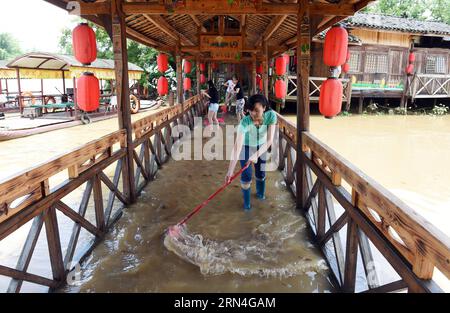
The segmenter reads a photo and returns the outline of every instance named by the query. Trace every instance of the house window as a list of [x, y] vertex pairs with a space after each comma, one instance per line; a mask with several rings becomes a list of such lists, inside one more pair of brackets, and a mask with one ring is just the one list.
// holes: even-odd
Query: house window
[[360, 72], [361, 54], [359, 53], [351, 52], [349, 62], [348, 60], [349, 66], [349, 71], [352, 72]]
[[427, 56], [426, 63], [426, 73], [431, 74], [439, 74], [446, 73], [446, 60], [444, 56]]
[[365, 72], [368, 73], [387, 73], [388, 71], [388, 56], [384, 54], [381, 54], [367, 53], [366, 57]]

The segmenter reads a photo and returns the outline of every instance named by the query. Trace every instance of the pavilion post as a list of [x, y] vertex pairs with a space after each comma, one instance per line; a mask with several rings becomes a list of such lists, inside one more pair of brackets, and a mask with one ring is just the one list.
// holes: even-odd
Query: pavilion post
[[183, 104], [183, 93], [182, 74], [182, 63], [181, 56], [178, 50], [177, 49], [176, 60], [176, 69], [177, 89], [177, 102], [181, 104]]
[[263, 89], [264, 87], [263, 93], [266, 98], [268, 98], [269, 84], [268, 77], [269, 77], [268, 73], [269, 69], [269, 63], [268, 48], [267, 41], [264, 41], [263, 44], [263, 53], [264, 57], [263, 66]]
[[256, 94], [257, 90], [256, 81], [256, 57], [257, 56], [253, 55], [252, 66], [252, 94]]
[[118, 10], [112, 14], [112, 38], [114, 57], [116, 80], [116, 90], [118, 110], [119, 129], [126, 129], [127, 135], [126, 140], [127, 144], [126, 148], [127, 152], [125, 160], [125, 166], [123, 166], [123, 186], [124, 194], [131, 203], [135, 202], [137, 197], [134, 175], [134, 168], [133, 155], [134, 151], [133, 146], [132, 131], [130, 107], [129, 86], [128, 63], [125, 20], [123, 15]]
[[6, 96], [9, 97], [9, 92], [8, 83], [8, 79], [5, 79], [5, 84], [6, 92]]
[[19, 68], [16, 68], [16, 76], [18, 87], [18, 100], [20, 112], [22, 115], [23, 111], [23, 102], [21, 97], [22, 97], [21, 85], [20, 72]]
[[200, 95], [200, 59], [198, 55], [196, 58], [196, 87], [197, 95]]
[[44, 82], [42, 78], [41, 80], [41, 90], [42, 104], [44, 104]]
[[63, 95], [66, 94], [66, 90], [65, 79], [65, 74], [63, 69], [62, 71], [62, 75], [63, 91]]
[[306, 202], [307, 191], [306, 176], [306, 164], [302, 156], [303, 150], [303, 146], [302, 133], [309, 130], [310, 101], [309, 100], [309, 82], [310, 60], [310, 49], [311, 45], [310, 26], [309, 5], [307, 0], [301, 0], [299, 6], [299, 10], [297, 18], [297, 87], [297, 141], [296, 145], [297, 153], [296, 181], [297, 209], [303, 209]]
[[0, 77], [0, 94], [3, 94], [2, 80]]
[[78, 120], [78, 108], [77, 104], [76, 89], [77, 89], [76, 84], [76, 79], [77, 78], [73, 77], [73, 94], [74, 110], [74, 119], [77, 120]]

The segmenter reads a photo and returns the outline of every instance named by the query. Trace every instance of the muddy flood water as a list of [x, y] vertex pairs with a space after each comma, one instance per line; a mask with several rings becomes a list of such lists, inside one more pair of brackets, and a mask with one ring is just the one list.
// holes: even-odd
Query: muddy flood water
[[[177, 222], [222, 185], [228, 165], [227, 161], [171, 161], [158, 172], [154, 181], [145, 188], [137, 203], [125, 209], [122, 217], [78, 270], [73, 284], [60, 292], [335, 292], [329, 280], [329, 271], [320, 253], [310, 242], [306, 221], [295, 210], [294, 199], [287, 189], [281, 174], [277, 171], [268, 173], [266, 201], [261, 201], [252, 196], [252, 212], [243, 212], [239, 182], [235, 181], [188, 223], [187, 232], [182, 241], [167, 240], [163, 231]], [[448, 223], [450, 216], [450, 180], [446, 166], [450, 149], [450, 117], [404, 116], [351, 116], [326, 120], [318, 116], [311, 116], [311, 132], [403, 200], [449, 235]], [[82, 126], [0, 143], [0, 180], [18, 171], [106, 134], [117, 129], [117, 119], [111, 119], [86, 126]], [[25, 225], [15, 236], [0, 242], [0, 264], [14, 266], [28, 232]], [[40, 238], [30, 268], [30, 272], [50, 277], [51, 271], [46, 264], [48, 257], [44, 238]], [[46, 291], [43, 287], [26, 283], [22, 291]], [[64, 224], [67, 220], [58, 215], [60, 228], [70, 232], [72, 224]], [[6, 290], [9, 280], [0, 276], [0, 291]], [[111, 177], [113, 168], [106, 172]], [[70, 199], [65, 200], [70, 206]]]

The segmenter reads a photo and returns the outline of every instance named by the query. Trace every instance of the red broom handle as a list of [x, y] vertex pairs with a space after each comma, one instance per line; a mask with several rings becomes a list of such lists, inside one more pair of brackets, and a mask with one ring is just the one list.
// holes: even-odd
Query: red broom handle
[[176, 225], [180, 226], [187, 222], [189, 219], [199, 211], [207, 204], [218, 194], [222, 191], [234, 180], [244, 171], [248, 168], [251, 163], [252, 162], [247, 162], [245, 166], [239, 171], [232, 176], [228, 182], [223, 185], [216, 191], [205, 200], [204, 202], [199, 205], [182, 220]]

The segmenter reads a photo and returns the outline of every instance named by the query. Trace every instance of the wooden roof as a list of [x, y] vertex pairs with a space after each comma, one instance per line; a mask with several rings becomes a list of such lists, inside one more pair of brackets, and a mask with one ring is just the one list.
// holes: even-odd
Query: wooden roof
[[[296, 0], [182, 0], [178, 0], [178, 5], [173, 7], [164, 4], [173, 0], [126, 0], [121, 7], [125, 17], [128, 37], [142, 43], [163, 51], [175, 51], [179, 44], [183, 53], [193, 55], [199, 53], [198, 47], [200, 34], [214, 33], [218, 35], [222, 24], [217, 22], [219, 16], [223, 17], [224, 23], [238, 25], [234, 30], [228, 31], [224, 34], [236, 33], [243, 36], [243, 53], [261, 53], [263, 40], [267, 42], [269, 52], [273, 54], [287, 50], [296, 44], [297, 26], [297, 15], [300, 7]], [[310, 0], [311, 28], [311, 35], [317, 34], [339, 21], [353, 14], [374, 0]], [[82, 16], [103, 26], [101, 15], [110, 12], [110, 0], [99, 1], [95, 3], [88, 3], [80, 2]], [[69, 0], [44, 0], [65, 9]], [[256, 7], [246, 7], [246, 3], [256, 2]], [[213, 28], [208, 27], [213, 21], [217, 26]]]

